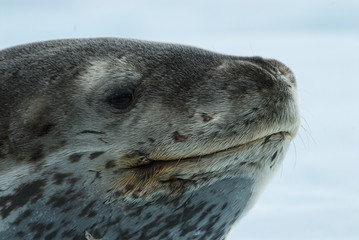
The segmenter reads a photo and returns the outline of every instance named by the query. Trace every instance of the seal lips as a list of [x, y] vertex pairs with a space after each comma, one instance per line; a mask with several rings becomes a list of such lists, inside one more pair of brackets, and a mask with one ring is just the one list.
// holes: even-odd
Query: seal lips
[[258, 138], [239, 145], [202, 155], [181, 158], [165, 159], [155, 159], [152, 155], [143, 156], [140, 165], [138, 161], [128, 162], [128, 166], [122, 166], [116, 170], [112, 180], [114, 193], [121, 192], [121, 196], [128, 197], [135, 199], [150, 199], [160, 193], [165, 192], [172, 195], [180, 195], [188, 191], [192, 191], [202, 186], [207, 185], [224, 178], [233, 177], [244, 177], [250, 179], [255, 179], [260, 177], [270, 176], [272, 171], [279, 165], [293, 137], [292, 133], [285, 131], [281, 131]]
[[[262, 146], [266, 144], [270, 141], [272, 137], [276, 136], [280, 136], [284, 138], [288, 138], [290, 140], [294, 137], [293, 133], [286, 131], [281, 131], [262, 137], [233, 146], [220, 150], [201, 155], [187, 156], [180, 158], [168, 158], [164, 159], [149, 155], [141, 157], [140, 161], [138, 160], [131, 165], [130, 163], [128, 167], [124, 167], [123, 170], [136, 170], [132, 173], [143, 175], [144, 174], [149, 177], [153, 174], [164, 169], [174, 169], [178, 167], [183, 167], [179, 164], [194, 163], [199, 164], [203, 161], [204, 162], [210, 158], [216, 158], [216, 155], [225, 154], [227, 153], [230, 154], [241, 151], [241, 148], [262, 142]], [[240, 165], [241, 162], [233, 162], [233, 165], [241, 166]], [[197, 164], [198, 168], [201, 167]]]

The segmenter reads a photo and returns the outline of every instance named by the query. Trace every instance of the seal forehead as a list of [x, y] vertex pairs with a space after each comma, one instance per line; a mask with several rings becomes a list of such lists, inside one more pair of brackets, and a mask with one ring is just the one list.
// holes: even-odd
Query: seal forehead
[[88, 65], [86, 69], [79, 78], [81, 86], [87, 91], [94, 88], [99, 86], [99, 84], [111, 84], [115, 85], [117, 81], [119, 85], [120, 84], [124, 84], [132, 79], [141, 79], [141, 74], [137, 71], [133, 65], [126, 61], [126, 57], [118, 58], [109, 57], [105, 59], [96, 59], [89, 61]]

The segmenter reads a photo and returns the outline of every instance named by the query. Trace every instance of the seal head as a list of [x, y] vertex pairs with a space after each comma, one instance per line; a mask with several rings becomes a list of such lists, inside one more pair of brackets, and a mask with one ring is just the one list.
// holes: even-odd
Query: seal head
[[250, 208], [262, 187], [279, 166], [299, 126], [295, 77], [290, 69], [276, 60], [253, 57], [238, 57], [219, 54], [187, 46], [122, 39], [102, 38], [101, 39], [61, 40], [29, 44], [6, 49], [0, 52], [0, 191], [0, 236], [6, 239], [81, 239], [90, 238], [119, 239], [224, 239], [231, 226]]

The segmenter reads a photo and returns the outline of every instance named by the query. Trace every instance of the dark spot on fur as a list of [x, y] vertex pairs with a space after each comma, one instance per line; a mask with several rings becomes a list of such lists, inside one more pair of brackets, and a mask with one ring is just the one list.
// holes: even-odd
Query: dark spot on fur
[[46, 229], [46, 225], [42, 223], [38, 223], [32, 222], [33, 223], [29, 223], [28, 226], [31, 232], [35, 232], [36, 233], [33, 238], [34, 239], [40, 239], [43, 235]]
[[235, 217], [236, 219], [240, 216], [241, 212], [241, 209], [240, 209], [235, 213]]
[[[188, 206], [184, 209], [181, 222], [182, 221], [185, 223], [192, 221], [190, 220], [193, 219], [194, 219], [197, 214], [204, 208], [206, 203], [202, 202], [200, 204], [196, 205]], [[196, 224], [190, 225], [185, 224], [182, 228], [180, 229], [182, 230], [180, 236], [185, 236], [190, 233], [196, 230], [198, 227]], [[205, 213], [208, 214], [208, 211]], [[200, 217], [199, 219], [201, 219]]]
[[90, 154], [89, 159], [92, 160], [98, 157], [104, 153], [105, 152], [102, 151], [98, 152], [94, 152]]
[[152, 143], [156, 142], [154, 141], [156, 140], [152, 138], [148, 138], [148, 140]]
[[81, 179], [79, 178], [73, 177], [75, 178], [71, 178], [66, 181], [71, 185], [73, 185], [79, 180]]
[[43, 146], [39, 146], [31, 155], [29, 161], [31, 162], [35, 162], [41, 160], [44, 156], [43, 150]]
[[135, 186], [131, 184], [127, 184], [125, 187], [126, 192], [128, 192], [132, 191], [132, 188], [133, 190]]
[[[7, 135], [3, 136], [2, 135], [2, 139], [0, 139], [0, 154], [4, 159], [8, 154], [12, 154], [16, 151], [15, 150], [13, 146], [12, 142], [9, 137], [9, 133], [4, 133]], [[5, 153], [1, 153], [1, 151], [5, 151]], [[5, 131], [8, 132], [8, 129]]]
[[73, 189], [69, 189], [63, 194], [65, 195], [69, 195], [73, 193], [75, 191]]
[[64, 140], [61, 141], [56, 144], [58, 145], [49, 146], [49, 151], [52, 152], [64, 147], [66, 145], [66, 141]]
[[75, 230], [71, 229], [72, 230], [69, 230], [62, 232], [61, 237], [64, 238], [68, 238], [74, 235], [75, 235], [76, 231], [75, 233]]
[[97, 201], [93, 200], [95, 201], [90, 202], [81, 212], [78, 216], [79, 217], [83, 217], [87, 216], [88, 217], [90, 213], [90, 211], [92, 207], [95, 203]]
[[123, 191], [116, 191], [114, 194], [115, 196], [120, 197], [124, 195]]
[[57, 229], [53, 231], [52, 232], [45, 236], [45, 240], [51, 240], [55, 239], [56, 236], [59, 231], [59, 229]]
[[66, 178], [74, 174], [72, 173], [55, 173], [53, 176], [54, 184], [59, 185], [63, 184], [63, 183], [65, 179]]
[[[170, 215], [161, 221], [167, 223], [165, 224], [159, 228], [157, 226], [157, 231], [154, 232], [153, 235], [157, 236], [163, 233], [164, 232], [168, 231], [168, 229], [170, 229], [175, 228], [178, 224], [179, 218], [180, 220], [180, 215], [176, 214], [171, 214], [173, 215]], [[156, 220], [154, 223], [157, 222]]]
[[181, 229], [181, 233], [180, 236], [183, 237], [190, 233], [195, 231], [198, 227], [197, 228], [196, 224], [192, 224], [194, 225], [191, 225], [184, 227]]
[[[218, 214], [210, 217], [206, 224], [204, 225], [202, 229], [205, 231], [205, 235], [201, 238], [206, 239], [219, 239], [217, 238], [211, 237], [213, 233], [215, 224], [219, 221], [220, 217], [220, 214]], [[214, 233], [217, 234], [217, 232]], [[223, 235], [223, 233], [220, 234]], [[222, 230], [223, 232], [223, 229]]]
[[224, 203], [221, 208], [222, 211], [227, 207], [228, 203]]
[[144, 156], [144, 154], [138, 151], [132, 151], [132, 152], [125, 154], [122, 156], [122, 159], [125, 161], [137, 160], [137, 159], [145, 157]]
[[254, 162], [247, 162], [246, 165], [248, 167], [256, 167], [256, 163]]
[[73, 236], [72, 240], [76, 240], [83, 239], [84, 238], [84, 234], [77, 234]]
[[46, 225], [46, 230], [50, 230], [53, 226], [55, 224], [51, 223], [48, 223], [50, 224]]
[[271, 158], [272, 163], [273, 162], [277, 155], [277, 151], [276, 151]]
[[93, 210], [89, 212], [88, 215], [89, 218], [95, 217], [97, 214], [97, 212]]
[[19, 187], [14, 190], [12, 195], [8, 195], [6, 196], [0, 197], [0, 212], [3, 219], [4, 219], [9, 216], [9, 215], [12, 211], [17, 209], [23, 206], [29, 202], [33, 203], [35, 202], [43, 196], [43, 192], [44, 192], [43, 188], [45, 185], [45, 180], [39, 180], [28, 183], [25, 183], [20, 185]]
[[176, 131], [173, 133], [173, 137], [176, 143], [177, 142], [182, 142], [187, 140], [189, 136], [190, 135], [182, 135], [178, 133], [180, 132]]
[[219, 229], [219, 231], [215, 232], [213, 238], [214, 239], [221, 239], [221, 237], [225, 235], [225, 224], [223, 224]]
[[99, 131], [97, 131], [89, 130], [85, 130], [79, 133], [80, 134], [100, 134], [101, 135], [106, 133]]
[[215, 138], [219, 136], [220, 136], [220, 131], [214, 131], [216, 132], [212, 132], [210, 136], [212, 137], [210, 138]]
[[166, 239], [169, 235], [170, 234], [169, 231], [166, 231], [162, 232], [162, 234], [159, 239]]
[[73, 199], [79, 199], [84, 197], [83, 193], [80, 191], [74, 194], [72, 194], [74, 195], [70, 197]]
[[75, 207], [71, 206], [68, 206], [66, 207], [61, 210], [61, 213], [65, 213], [73, 209]]
[[66, 212], [76, 207], [78, 202], [73, 200], [78, 200], [82, 198], [83, 198], [83, 194], [81, 192], [75, 193], [74, 192], [72, 189], [69, 189], [69, 190], [65, 192], [63, 191], [58, 191], [56, 192], [51, 196], [46, 204], [46, 205], [50, 205], [54, 208], [62, 208], [61, 212]]
[[15, 236], [19, 238], [21, 238], [25, 236], [25, 233], [22, 231], [18, 231], [20, 232], [17, 232]]
[[213, 117], [205, 113], [203, 113], [201, 117], [202, 117], [203, 122], [207, 122], [213, 119]]
[[12, 224], [17, 226], [18, 225], [20, 224], [22, 220], [26, 219], [27, 217], [31, 216], [32, 212], [34, 211], [32, 210], [28, 209], [25, 211], [19, 216], [17, 218]]
[[185, 223], [186, 222], [193, 218], [196, 215], [206, 206], [206, 204], [205, 202], [201, 202], [197, 205], [185, 206], [183, 217]]
[[139, 157], [137, 160], [136, 164], [134, 165], [138, 167], [142, 166], [145, 166], [150, 164], [154, 161], [145, 157]]
[[251, 125], [255, 123], [257, 121], [254, 119], [248, 119], [250, 120], [245, 120], [244, 123], [245, 126]]
[[[109, 219], [105, 226], [108, 227], [110, 227], [119, 223], [120, 223], [121, 219], [122, 218], [118, 217], [113, 220]], [[150, 216], [146, 219], [149, 219], [152, 215], [151, 213]]]
[[198, 136], [201, 136], [205, 134], [205, 132], [203, 131], [199, 131], [198, 134]]
[[61, 207], [66, 204], [69, 200], [67, 197], [62, 196], [58, 196], [59, 194], [60, 193], [56, 193], [56, 194], [52, 196], [46, 204], [48, 205], [52, 204], [52, 207], [56, 208]]
[[[208, 214], [212, 211], [215, 206], [216, 205], [212, 205], [210, 206], [202, 212], [201, 217], [200, 215], [199, 219], [203, 219], [207, 217]], [[202, 205], [202, 208], [204, 208], [206, 203], [204, 203], [204, 205]]]
[[50, 123], [43, 125], [37, 133], [37, 136], [40, 137], [46, 135], [52, 131], [54, 129], [55, 125], [51, 123]]
[[116, 164], [114, 160], [110, 160], [106, 162], [105, 168], [108, 169], [112, 168], [116, 166]]
[[108, 144], [110, 143], [102, 138], [98, 138], [98, 140], [106, 144]]
[[68, 159], [71, 163], [74, 163], [79, 161], [83, 155], [84, 154], [79, 153], [75, 153], [71, 155], [70, 155]]
[[271, 135], [270, 135], [266, 137], [262, 144], [263, 145], [264, 145], [270, 141]]
[[133, 193], [131, 196], [132, 198], [137, 199], [141, 196], [141, 191], [143, 190], [137, 190], [134, 192]]

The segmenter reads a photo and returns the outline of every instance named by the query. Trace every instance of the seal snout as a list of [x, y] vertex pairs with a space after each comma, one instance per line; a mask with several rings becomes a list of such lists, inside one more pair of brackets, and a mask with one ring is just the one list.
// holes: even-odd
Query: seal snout
[[277, 79], [282, 80], [283, 80], [293, 86], [296, 87], [296, 80], [294, 75], [290, 68], [287, 67], [287, 66], [280, 62], [276, 60], [272, 59], [264, 59], [264, 60], [267, 64], [264, 65], [265, 70], [266, 70]]

